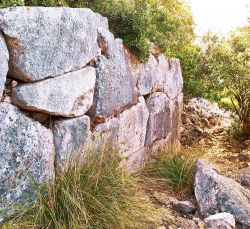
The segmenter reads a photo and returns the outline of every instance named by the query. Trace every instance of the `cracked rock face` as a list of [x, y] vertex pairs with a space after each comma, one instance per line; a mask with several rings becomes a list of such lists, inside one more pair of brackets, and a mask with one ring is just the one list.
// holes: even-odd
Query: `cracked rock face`
[[53, 125], [54, 140], [56, 153], [56, 164], [59, 168], [63, 168], [63, 166], [67, 164], [68, 161], [73, 159], [74, 157], [78, 157], [84, 154], [85, 145], [91, 135], [90, 126], [90, 118], [87, 116], [84, 116], [77, 118], [58, 121]]
[[183, 81], [181, 67], [180, 62], [178, 59], [174, 58], [170, 58], [169, 60], [168, 58], [168, 68], [164, 84], [164, 91], [170, 99], [174, 99], [175, 98], [182, 93], [183, 87]]
[[12, 100], [14, 104], [21, 108], [28, 110], [37, 111], [53, 115], [69, 117], [77, 117], [83, 115], [88, 111], [92, 104], [93, 100], [94, 90], [96, 77], [95, 73], [95, 69], [91, 67], [87, 67], [77, 71], [71, 72], [55, 78], [47, 79], [42, 81], [31, 83], [23, 84], [12, 89]]
[[163, 85], [165, 76], [166, 78], [167, 68], [167, 61], [166, 57], [162, 54], [157, 58], [156, 58], [151, 54], [148, 61], [145, 63], [140, 64], [138, 71], [139, 71], [138, 83], [137, 85], [141, 96], [142, 95], [146, 95], [152, 92], [161, 91], [163, 91]]
[[166, 138], [172, 127], [172, 116], [170, 108], [170, 101], [164, 92], [157, 92], [157, 93], [153, 93], [146, 101], [147, 107], [149, 111], [149, 120], [147, 126], [147, 128], [146, 145], [150, 145], [154, 143], [154, 142], [163, 138]]
[[116, 118], [111, 119], [109, 122], [97, 125], [95, 129], [95, 132], [99, 133], [103, 140], [108, 142], [107, 143], [118, 147], [124, 157], [126, 157], [139, 150], [144, 146], [146, 134], [146, 128], [149, 115], [145, 102], [144, 97], [139, 97], [139, 103], [127, 110], [123, 112]]
[[195, 182], [194, 186], [195, 190], [195, 194], [201, 213], [206, 217], [222, 212], [231, 213], [234, 217], [237, 222], [249, 227], [250, 225], [250, 191], [244, 188], [238, 183], [231, 179], [220, 175], [214, 170], [210, 166], [206, 165], [203, 161], [197, 161], [197, 169], [195, 177]]
[[97, 29], [99, 26], [108, 28], [106, 19], [88, 9], [57, 8], [41, 7], [11, 7], [13, 8], [0, 9], [0, 28], [3, 32], [10, 54], [10, 74], [14, 77], [22, 80], [28, 82], [41, 80], [45, 78], [58, 76], [68, 72], [81, 69], [91, 60], [95, 58], [98, 49], [97, 42]]
[[172, 130], [171, 128], [172, 133], [172, 137], [176, 142], [179, 141], [180, 137], [181, 123], [181, 118], [183, 107], [183, 94], [179, 94], [174, 100], [173, 99], [171, 103], [172, 121]]
[[121, 39], [115, 39], [112, 33], [107, 30], [103, 29], [99, 29], [98, 42], [101, 49], [103, 55], [99, 56], [97, 62], [97, 66], [96, 71], [97, 77], [95, 91], [94, 102], [89, 114], [97, 119], [104, 119], [119, 113], [135, 104], [136, 104], [138, 92], [136, 90], [136, 81], [133, 77], [132, 71], [129, 65], [129, 61], [123, 45]]
[[[33, 121], [22, 114], [19, 109], [7, 103], [3, 102], [0, 105], [0, 186], [0, 208], [17, 204], [28, 203], [32, 200], [31, 185], [31, 178], [40, 183], [45, 182], [52, 179], [53, 177], [54, 155], [55, 157], [52, 132], [37, 122]], [[0, 219], [3, 212], [0, 209]]]
[[8, 49], [7, 49], [5, 41], [1, 33], [0, 36], [0, 100], [1, 100], [3, 93], [5, 83], [8, 70], [8, 64], [9, 56]]

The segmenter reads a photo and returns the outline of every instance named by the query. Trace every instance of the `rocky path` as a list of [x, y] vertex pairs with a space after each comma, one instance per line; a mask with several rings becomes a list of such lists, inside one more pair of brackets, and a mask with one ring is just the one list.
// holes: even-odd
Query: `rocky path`
[[202, 153], [202, 158], [217, 166], [221, 173], [225, 174], [229, 174], [236, 171], [250, 166], [250, 140], [243, 142], [233, 139], [228, 133], [228, 129], [235, 118], [234, 114], [219, 108], [217, 104], [213, 104], [204, 99], [195, 98], [190, 101], [184, 106], [182, 132], [181, 142], [184, 149], [193, 149]]
[[[239, 209], [243, 211], [239, 218], [241, 219], [243, 214], [243, 222], [247, 222], [245, 215], [249, 214], [247, 207], [244, 213], [244, 206], [250, 202], [240, 205], [243, 199], [249, 194], [245, 189], [250, 189], [250, 140], [244, 142], [240, 142], [230, 137], [227, 130], [234, 117], [233, 115], [226, 111], [219, 109], [217, 105], [211, 104], [207, 101], [202, 99], [195, 99], [185, 106], [183, 113], [183, 125], [181, 143], [182, 141], [182, 149], [199, 154], [199, 158], [209, 164], [213, 164], [216, 172], [210, 168], [206, 168], [206, 164], [202, 165], [201, 171], [211, 171], [211, 175], [200, 172], [202, 181], [206, 179], [205, 175], [211, 176], [215, 186], [214, 193], [217, 190], [216, 185], [220, 185], [219, 189], [223, 191], [217, 196], [225, 196], [229, 195], [229, 203], [239, 202]], [[202, 192], [196, 195], [192, 194], [184, 197], [176, 196], [176, 193], [172, 193], [169, 188], [159, 188], [157, 184], [151, 184], [149, 189], [148, 185], [143, 190], [148, 202], [154, 210], [152, 218], [160, 226], [156, 229], [183, 229], [210, 228], [214, 229], [219, 228], [225, 229], [240, 228], [250, 228], [239, 224], [235, 227], [235, 219], [231, 214], [225, 213], [219, 214], [204, 220], [198, 210], [197, 198]], [[226, 206], [218, 204], [219, 199], [216, 206], [221, 209], [214, 210], [220, 212]], [[201, 200], [210, 197], [202, 196]], [[228, 178], [233, 178], [233, 180], [227, 180]], [[222, 175], [224, 176], [217, 175], [217, 172]], [[200, 182], [201, 186], [205, 182]], [[205, 194], [210, 192], [205, 190]], [[210, 201], [208, 208], [210, 210]]]

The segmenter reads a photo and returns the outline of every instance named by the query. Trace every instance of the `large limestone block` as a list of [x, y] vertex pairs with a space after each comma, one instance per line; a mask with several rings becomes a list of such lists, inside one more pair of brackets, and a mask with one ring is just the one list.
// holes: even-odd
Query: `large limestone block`
[[155, 57], [151, 54], [148, 61], [145, 63], [141, 63], [136, 70], [136, 74], [138, 75], [138, 81], [137, 86], [141, 95], [145, 95], [149, 94], [153, 92], [160, 92], [164, 91], [171, 100], [176, 98], [180, 94], [182, 93], [183, 86], [183, 82], [181, 68], [179, 59], [173, 58], [166, 58], [164, 54], [160, 54], [159, 56]]
[[181, 92], [175, 99], [171, 101], [172, 121], [172, 127], [171, 132], [172, 130], [172, 135], [173, 141], [177, 142], [178, 141], [180, 140], [181, 123], [181, 119], [183, 107], [183, 95]]
[[28, 110], [37, 111], [53, 115], [69, 117], [77, 117], [82, 115], [86, 113], [92, 105], [93, 99], [96, 76], [95, 73], [95, 69], [91, 67], [87, 67], [77, 71], [71, 72], [55, 78], [47, 79], [42, 81], [31, 83], [23, 84], [12, 89], [12, 100], [15, 104], [21, 108]]
[[3, 93], [5, 82], [6, 81], [6, 77], [8, 70], [8, 64], [9, 56], [8, 49], [7, 49], [5, 41], [1, 33], [0, 36], [0, 100], [1, 100]]
[[138, 68], [138, 81], [137, 86], [141, 95], [146, 95], [152, 92], [159, 91], [163, 91], [163, 87], [164, 77], [166, 76], [167, 70], [167, 61], [164, 55], [162, 54], [157, 58], [156, 58], [151, 54], [148, 61], [145, 63], [141, 63]]
[[244, 188], [238, 183], [231, 179], [218, 174], [212, 167], [206, 164], [202, 161], [198, 161], [196, 171], [194, 188], [195, 194], [201, 213], [206, 217], [222, 212], [230, 213], [235, 217], [235, 221], [249, 227], [250, 225], [250, 191]]
[[[182, 93], [183, 87], [183, 81], [181, 67], [180, 62], [178, 59], [174, 58], [171, 58], [167, 60], [168, 64], [168, 66], [165, 78], [164, 87], [164, 91], [170, 99], [174, 99], [175, 98]], [[165, 59], [161, 60], [164, 61], [164, 60]]]
[[[39, 123], [32, 120], [25, 116], [15, 107], [8, 103], [2, 102], [4, 103], [0, 103], [0, 208], [23, 203], [29, 203], [32, 198], [30, 182], [31, 178], [40, 183], [53, 179], [54, 153], [53, 136], [51, 131], [44, 127]], [[3, 212], [5, 212], [0, 210], [0, 219]]]
[[171, 130], [172, 126], [172, 113], [170, 103], [171, 102], [165, 93], [161, 92], [151, 94], [148, 99], [146, 101], [147, 107], [149, 111], [149, 118], [147, 128], [146, 145], [150, 145], [154, 143], [156, 141], [167, 137]]
[[[140, 96], [138, 104], [123, 112], [115, 118], [112, 119], [106, 123], [100, 124], [95, 127], [95, 132], [100, 134], [99, 135], [104, 143], [105, 140], [109, 147], [110, 146], [117, 147], [120, 151], [124, 157], [126, 157], [135, 152], [143, 148], [145, 141], [146, 135], [146, 131], [147, 123], [149, 115], [144, 98]], [[98, 138], [96, 139], [101, 142]]]
[[63, 168], [69, 161], [74, 159], [74, 157], [78, 158], [82, 158], [84, 155], [84, 150], [89, 139], [91, 135], [90, 126], [90, 118], [87, 116], [82, 116], [82, 117], [58, 121], [54, 123], [53, 127], [54, 139], [56, 155], [56, 164], [59, 168]]
[[90, 60], [94, 59], [97, 54], [97, 27], [107, 27], [107, 20], [88, 9], [29, 7], [16, 7], [12, 8], [0, 9], [0, 27], [5, 37], [10, 54], [10, 72], [12, 76], [27, 82], [41, 80], [48, 77], [55, 77], [71, 71], [78, 70], [84, 67]]
[[91, 109], [90, 115], [96, 118], [96, 120], [103, 120], [108, 117], [112, 116], [119, 113], [135, 104], [137, 100], [136, 79], [133, 78], [132, 67], [130, 66], [128, 57], [123, 45], [122, 41], [119, 39], [114, 39], [114, 36], [108, 31], [103, 29], [99, 29], [98, 40], [99, 45], [103, 54], [98, 57], [96, 70], [97, 74], [97, 79], [94, 99], [94, 103]]

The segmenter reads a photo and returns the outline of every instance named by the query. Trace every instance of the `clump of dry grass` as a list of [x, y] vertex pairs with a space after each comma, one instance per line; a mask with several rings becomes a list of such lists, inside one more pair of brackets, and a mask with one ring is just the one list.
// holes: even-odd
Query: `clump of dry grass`
[[192, 191], [193, 187], [193, 181], [195, 173], [195, 165], [197, 160], [202, 153], [198, 149], [196, 153], [192, 148], [192, 152], [186, 149], [179, 149], [172, 147], [166, 147], [159, 150], [154, 163], [146, 167], [142, 173], [142, 181], [147, 187], [149, 183], [156, 184], [153, 186], [157, 186], [153, 191], [161, 191], [167, 192], [171, 195], [176, 194], [181, 196], [185, 195], [189, 195]]
[[89, 152], [83, 163], [78, 162], [81, 160], [73, 160], [69, 162], [65, 169], [57, 172], [57, 179], [51, 184], [40, 186], [37, 187], [36, 194], [38, 200], [36, 204], [16, 213], [7, 219], [2, 227], [5, 229], [45, 228], [50, 229], [131, 229], [152, 228], [152, 222], [147, 220], [150, 213], [144, 203], [136, 197], [137, 188], [136, 187], [137, 179], [120, 166], [121, 159], [116, 151], [103, 147], [102, 149], [94, 152]]

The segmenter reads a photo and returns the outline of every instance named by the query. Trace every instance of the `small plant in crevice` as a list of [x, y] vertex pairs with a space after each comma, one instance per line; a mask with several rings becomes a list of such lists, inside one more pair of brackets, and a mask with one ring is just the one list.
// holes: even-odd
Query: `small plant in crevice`
[[125, 169], [120, 166], [121, 158], [115, 150], [104, 147], [101, 150], [90, 152], [89, 151], [83, 163], [76, 159], [70, 161], [63, 170], [58, 170], [56, 179], [52, 184], [42, 185], [36, 190], [38, 203], [14, 214], [4, 221], [5, 223], [0, 224], [0, 228], [10, 228], [17, 229], [21, 228], [72, 229], [128, 229], [151, 228], [152, 226], [148, 219], [147, 214], [151, 214], [147, 210], [147, 206], [136, 197], [136, 178], [128, 173]]

